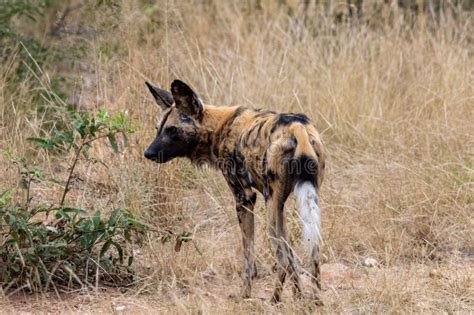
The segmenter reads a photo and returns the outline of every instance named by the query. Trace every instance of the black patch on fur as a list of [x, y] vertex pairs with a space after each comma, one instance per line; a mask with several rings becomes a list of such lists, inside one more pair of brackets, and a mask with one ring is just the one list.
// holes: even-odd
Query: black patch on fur
[[263, 121], [259, 123], [259, 126], [257, 132], [257, 136], [259, 136], [261, 131], [261, 130], [265, 124], [266, 122], [267, 121]]
[[308, 117], [306, 115], [299, 113], [295, 114], [291, 113], [289, 114], [279, 114], [277, 119], [273, 125], [271, 129], [271, 133], [274, 133], [278, 128], [282, 126], [286, 126], [292, 123], [298, 122], [304, 125], [308, 124], [310, 121]]
[[232, 151], [229, 157], [230, 166], [230, 170], [234, 176], [240, 176], [245, 175], [243, 174], [247, 172], [244, 169], [244, 161], [243, 157], [240, 152], [236, 149]]
[[264, 174], [265, 174], [267, 166], [267, 153], [265, 153], [263, 157], [262, 164], [263, 175]]
[[256, 199], [257, 197], [256, 193], [253, 193], [251, 196], [250, 200], [252, 204], [255, 204], [256, 203]]
[[278, 177], [276, 173], [270, 169], [268, 169], [266, 173], [267, 179], [269, 183], [276, 181], [278, 178]]
[[317, 161], [313, 158], [306, 155], [302, 155], [294, 158], [290, 164], [289, 174], [293, 177], [295, 183], [312, 182], [316, 187], [317, 183]]
[[261, 109], [255, 111], [259, 113], [255, 115], [254, 118], [260, 118], [265, 117], [275, 114], [277, 114], [273, 111], [264, 111]]
[[262, 163], [262, 167], [264, 180], [264, 185], [263, 194], [266, 202], [267, 201], [273, 196], [273, 188], [271, 187], [269, 178], [268, 173], [269, 173], [267, 169], [267, 153], [265, 153], [263, 157]]
[[253, 141], [253, 145], [256, 145], [258, 140], [260, 136], [260, 133], [263, 127], [266, 122], [267, 121], [263, 121], [259, 123], [257, 133], [254, 140]]
[[245, 166], [244, 159], [240, 152], [238, 150], [234, 150], [234, 151], [230, 153], [224, 166], [224, 174], [228, 183], [233, 191], [235, 197], [237, 202], [237, 207], [245, 206], [249, 206], [255, 203], [256, 199], [256, 194], [252, 190], [251, 176]]
[[250, 137], [255, 130], [256, 128], [257, 130], [258, 125], [256, 124], [252, 126], [242, 139], [241, 143], [244, 145], [248, 145], [248, 142]]
[[266, 202], [268, 200], [272, 197], [273, 193], [273, 190], [270, 185], [266, 185], [264, 188], [263, 194]]

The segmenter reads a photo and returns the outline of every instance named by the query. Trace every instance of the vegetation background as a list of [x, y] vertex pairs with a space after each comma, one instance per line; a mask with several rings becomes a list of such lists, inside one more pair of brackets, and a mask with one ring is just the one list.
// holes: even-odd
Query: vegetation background
[[[119, 155], [113, 155], [108, 139], [98, 140], [89, 150], [108, 165], [79, 164], [66, 202], [87, 210], [127, 208], [151, 228], [141, 247], [134, 247], [134, 284], [122, 289], [102, 283], [33, 294], [24, 290], [6, 290], [6, 283], [1, 281], [0, 312], [132, 312], [212, 313], [233, 312], [295, 313], [315, 311], [307, 301], [295, 301], [287, 288], [283, 304], [277, 307], [269, 303], [274, 277], [272, 270], [274, 260], [267, 237], [264, 207], [260, 197], [257, 206], [257, 258], [260, 277], [255, 281], [254, 299], [240, 301], [233, 297], [240, 291], [242, 258], [239, 231], [231, 195], [217, 170], [197, 168], [184, 159], [159, 166], [143, 159], [143, 151], [153, 138], [159, 110], [145, 88], [145, 79], [166, 88], [175, 77], [191, 84], [207, 104], [244, 106], [305, 113], [315, 121], [328, 150], [328, 172], [321, 191], [323, 215], [323, 307], [316, 310], [325, 313], [474, 313], [474, 33], [472, 0], [384, 0], [325, 1], [261, 0], [231, 1], [205, 0], [183, 1], [121, 0], [5, 0], [0, 3], [0, 150], [8, 150], [58, 178], [66, 179], [74, 154], [55, 155], [35, 148], [27, 137], [47, 137], [61, 124], [65, 107], [96, 113], [105, 106], [112, 112], [127, 111], [136, 128], [126, 147], [119, 141]], [[59, 198], [61, 191], [38, 180], [31, 190], [32, 204], [47, 203]], [[17, 169], [4, 157], [0, 158], [0, 192], [19, 185]], [[293, 200], [287, 203], [288, 228], [297, 253], [301, 253], [299, 243], [300, 227]], [[164, 234], [192, 242], [165, 242]], [[376, 267], [363, 266], [368, 257], [377, 259]], [[0, 241], [8, 231], [2, 227]]]

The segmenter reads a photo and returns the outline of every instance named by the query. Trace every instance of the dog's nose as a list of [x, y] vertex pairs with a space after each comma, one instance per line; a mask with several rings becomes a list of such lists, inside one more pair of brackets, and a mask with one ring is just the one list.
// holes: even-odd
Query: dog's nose
[[146, 150], [144, 154], [145, 158], [150, 159], [152, 159], [154, 156], [153, 152], [149, 151], [151, 150]]

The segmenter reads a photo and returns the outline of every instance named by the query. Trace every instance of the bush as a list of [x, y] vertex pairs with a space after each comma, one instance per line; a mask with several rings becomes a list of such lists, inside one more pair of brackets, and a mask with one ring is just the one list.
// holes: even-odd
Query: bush
[[[91, 144], [99, 139], [107, 138], [113, 150], [118, 151], [116, 136], [121, 133], [126, 144], [126, 135], [133, 131], [129, 126], [127, 116], [123, 113], [110, 117], [106, 110], [101, 110], [97, 116], [84, 112], [70, 111], [66, 127], [53, 130], [50, 138], [28, 138], [40, 148], [51, 150], [60, 155], [73, 153], [74, 159], [70, 166], [67, 181], [63, 184], [63, 191], [57, 204], [48, 206], [42, 205], [31, 206], [30, 187], [37, 181], [47, 181], [42, 171], [35, 167], [30, 167], [25, 159], [14, 157], [10, 150], [3, 153], [18, 167], [19, 173], [20, 187], [26, 191], [24, 201], [14, 204], [15, 189], [10, 189], [0, 194], [0, 282], [4, 288], [28, 289], [32, 291], [44, 291], [48, 288], [76, 284], [84, 286], [101, 281], [112, 282], [117, 285], [129, 284], [133, 277], [130, 267], [133, 262], [133, 253], [130, 244], [140, 243], [140, 238], [146, 231], [145, 226], [127, 209], [114, 209], [107, 215], [103, 215], [100, 210], [90, 211], [67, 205], [66, 197], [69, 191], [69, 186], [79, 159], [89, 162], [98, 162], [88, 154]], [[55, 180], [48, 180], [56, 184], [61, 182]]]

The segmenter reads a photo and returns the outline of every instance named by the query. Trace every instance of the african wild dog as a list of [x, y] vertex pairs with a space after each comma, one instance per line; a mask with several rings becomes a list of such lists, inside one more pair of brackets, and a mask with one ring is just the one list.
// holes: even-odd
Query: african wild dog
[[[146, 83], [157, 103], [163, 110], [161, 119], [157, 126], [157, 136], [145, 152], [146, 158], [162, 164], [176, 157], [187, 157], [197, 164], [207, 163], [221, 170], [235, 197], [238, 220], [242, 232], [244, 253], [244, 284], [242, 297], [251, 297], [251, 279], [257, 275], [254, 247], [254, 215], [253, 210], [256, 199], [255, 189], [263, 193], [268, 214], [270, 238], [278, 260], [278, 277], [272, 298], [275, 303], [280, 301], [284, 282], [288, 273], [294, 284], [294, 293], [301, 296], [301, 288], [297, 264], [292, 248], [288, 245], [285, 227], [284, 204], [291, 191], [295, 194], [303, 223], [304, 241], [311, 256], [312, 265], [313, 285], [320, 289], [319, 247], [320, 233], [320, 212], [318, 196], [318, 189], [322, 182], [325, 164], [324, 150], [319, 134], [305, 114], [276, 113], [272, 111], [251, 109], [243, 107], [217, 107], [203, 104], [195, 92], [188, 85], [176, 79], [171, 85], [171, 93]], [[316, 303], [320, 302], [315, 293]]]

